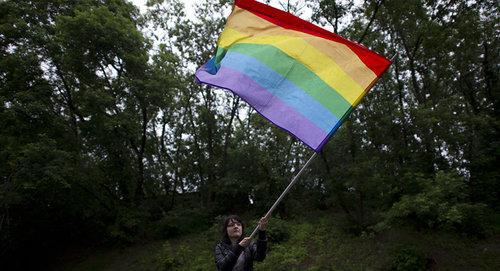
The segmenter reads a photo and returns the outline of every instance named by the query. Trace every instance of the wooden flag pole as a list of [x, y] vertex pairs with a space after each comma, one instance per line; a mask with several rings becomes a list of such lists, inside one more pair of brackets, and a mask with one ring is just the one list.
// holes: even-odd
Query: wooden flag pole
[[[301, 169], [293, 178], [289, 184], [282, 193], [269, 210], [264, 217], [269, 218], [276, 207], [281, 201], [298, 179], [299, 177], [303, 172], [316, 157], [319, 153], [315, 152], [314, 153], [309, 159], [306, 163]], [[258, 225], [253, 231], [251, 235], [250, 234], [250, 238], [254, 237], [258, 230]]]

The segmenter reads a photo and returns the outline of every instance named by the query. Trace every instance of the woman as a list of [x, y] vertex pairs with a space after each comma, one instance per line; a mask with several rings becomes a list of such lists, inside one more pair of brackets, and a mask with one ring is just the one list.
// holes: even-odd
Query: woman
[[222, 230], [222, 240], [215, 246], [215, 258], [217, 269], [219, 271], [249, 271], [253, 270], [253, 261], [262, 261], [266, 258], [267, 242], [266, 234], [265, 230], [268, 222], [268, 218], [264, 217], [259, 220], [258, 238], [257, 242], [251, 242], [250, 238], [248, 237], [243, 238], [244, 226], [243, 222], [237, 215], [231, 215], [226, 218]]

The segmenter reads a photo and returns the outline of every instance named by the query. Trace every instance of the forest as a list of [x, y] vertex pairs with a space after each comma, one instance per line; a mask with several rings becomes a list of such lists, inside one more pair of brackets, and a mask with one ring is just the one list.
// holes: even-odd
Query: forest
[[[214, 270], [213, 247], [220, 238], [220, 224], [225, 215], [238, 214], [246, 220], [250, 232], [314, 151], [293, 136], [273, 125], [237, 96], [228, 91], [196, 83], [193, 72], [215, 54], [217, 42], [233, 3], [228, 0], [198, 0], [191, 15], [182, 0], [147, 0], [142, 8], [127, 0], [1, 0], [0, 11], [0, 270]], [[289, 1], [263, 1], [365, 46], [388, 58], [394, 56], [392, 65], [340, 127], [273, 214], [269, 224], [269, 248], [267, 260], [256, 265], [254, 270], [500, 270], [500, 239], [500, 37], [498, 1], [488, 0], [375, 0], [353, 1], [325, 0]], [[138, 261], [126, 264], [128, 258]]]

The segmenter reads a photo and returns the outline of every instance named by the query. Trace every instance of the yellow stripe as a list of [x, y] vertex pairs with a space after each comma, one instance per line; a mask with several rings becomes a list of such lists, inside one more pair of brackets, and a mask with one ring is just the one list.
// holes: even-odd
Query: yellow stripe
[[253, 36], [269, 36], [273, 35], [299, 37], [307, 38], [306, 41], [331, 58], [335, 62], [348, 74], [362, 86], [367, 86], [377, 77], [375, 73], [365, 65], [353, 51], [346, 45], [311, 35], [298, 31], [286, 29], [276, 25], [261, 18], [246, 10], [236, 7], [225, 25], [240, 32]]
[[334, 62], [330, 58], [323, 54], [307, 43], [301, 37], [279, 36], [249, 36], [239, 32], [230, 28], [226, 28], [219, 39], [219, 46], [230, 49], [230, 46], [237, 43], [260, 44], [271, 45], [279, 49], [294, 59], [300, 62], [319, 77], [327, 84], [334, 89], [350, 103], [353, 104], [365, 89], [357, 83], [351, 78]]
[[352, 104], [356, 103], [360, 96], [364, 91], [377, 77], [348, 47], [343, 44], [321, 38], [297, 31], [284, 29], [269, 22], [241, 8], [236, 7], [229, 18], [224, 31], [219, 39], [219, 46], [227, 48], [236, 43], [270, 44], [276, 47], [304, 64], [313, 72], [317, 74], [320, 78], [337, 91], [347, 100]]

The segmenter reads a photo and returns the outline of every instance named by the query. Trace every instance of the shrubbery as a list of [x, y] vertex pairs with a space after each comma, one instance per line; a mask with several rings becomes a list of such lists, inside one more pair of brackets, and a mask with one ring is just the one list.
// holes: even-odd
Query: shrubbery
[[389, 209], [386, 221], [378, 225], [389, 224], [399, 221], [406, 221], [418, 228], [450, 230], [456, 231], [460, 233], [482, 237], [489, 233], [491, 227], [488, 218], [488, 207], [484, 204], [467, 202], [466, 183], [464, 178], [454, 173], [450, 173], [439, 171], [433, 179], [421, 178], [415, 178], [416, 186], [419, 188], [417, 193], [405, 195]]
[[174, 237], [179, 235], [191, 233], [206, 229], [211, 226], [211, 221], [207, 214], [204, 210], [200, 209], [190, 209], [184, 208], [169, 212], [165, 217], [158, 221], [154, 223], [154, 228], [156, 235], [162, 238], [167, 238]]
[[404, 247], [394, 253], [391, 261], [389, 270], [394, 271], [422, 271], [426, 270], [426, 260], [425, 256], [422, 252], [417, 249], [413, 247]]
[[270, 242], [274, 243], [278, 243], [285, 242], [290, 238], [290, 230], [288, 224], [284, 221], [278, 218], [272, 218], [272, 223], [269, 223], [267, 230], [267, 236]]
[[145, 222], [145, 213], [133, 208], [118, 208], [117, 211], [115, 222], [107, 228], [109, 240], [114, 243], [125, 244], [131, 244], [137, 241], [145, 227], [144, 220]]

